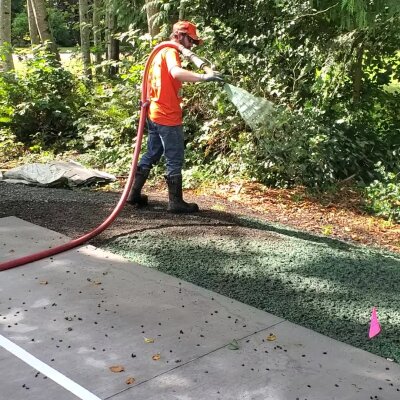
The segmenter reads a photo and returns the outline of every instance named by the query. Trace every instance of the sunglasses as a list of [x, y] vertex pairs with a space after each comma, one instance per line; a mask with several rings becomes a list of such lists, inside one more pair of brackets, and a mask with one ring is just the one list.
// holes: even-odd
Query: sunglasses
[[189, 43], [193, 44], [197, 44], [198, 42], [198, 41], [192, 38], [188, 35], [186, 33], [187, 40], [188, 38]]

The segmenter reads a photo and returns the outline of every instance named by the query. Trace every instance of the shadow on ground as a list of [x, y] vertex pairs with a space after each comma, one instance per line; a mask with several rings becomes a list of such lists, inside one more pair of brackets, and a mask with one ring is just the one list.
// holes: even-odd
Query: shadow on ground
[[[392, 253], [374, 250], [268, 223], [260, 216], [250, 210], [238, 209], [228, 203], [229, 212], [212, 210], [213, 204], [205, 198], [199, 199], [202, 212], [192, 215], [173, 215], [166, 213], [166, 195], [160, 195], [147, 209], [137, 210], [127, 204], [113, 224], [90, 243], [120, 254], [134, 261], [178, 277], [279, 316], [344, 342], [400, 362], [400, 296], [397, 291], [400, 286], [400, 257]], [[119, 194], [111, 193], [30, 187], [0, 184], [0, 217], [15, 216], [74, 238], [84, 234], [98, 226], [112, 211], [119, 199]], [[370, 310], [377, 305], [382, 328], [382, 334], [371, 342], [367, 338]]]
[[[200, 214], [194, 221], [181, 216], [178, 223], [174, 224], [174, 218], [167, 217], [160, 226], [135, 229], [99, 243], [108, 250], [118, 253], [134, 261], [151, 267], [282, 317], [336, 339], [382, 356], [400, 362], [400, 297], [398, 293], [400, 282], [400, 259], [397, 255], [386, 252], [380, 252], [323, 237], [317, 236], [227, 213], [208, 211]], [[370, 313], [372, 306], [377, 306], [382, 327], [382, 334], [374, 340], [367, 340]]]

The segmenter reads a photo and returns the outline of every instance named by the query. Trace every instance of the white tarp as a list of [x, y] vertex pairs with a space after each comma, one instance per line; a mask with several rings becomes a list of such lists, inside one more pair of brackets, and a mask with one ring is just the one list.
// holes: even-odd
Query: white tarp
[[108, 183], [116, 180], [115, 176], [98, 170], [88, 169], [76, 162], [72, 161], [55, 161], [47, 164], [35, 163], [17, 167], [5, 172], [0, 176], [0, 180], [10, 183], [21, 183], [34, 186], [57, 187], [64, 187], [87, 186], [94, 184]]

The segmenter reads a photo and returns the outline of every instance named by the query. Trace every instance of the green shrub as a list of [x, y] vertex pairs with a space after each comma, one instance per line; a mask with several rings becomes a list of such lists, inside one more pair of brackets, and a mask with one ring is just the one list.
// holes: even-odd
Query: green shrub
[[12, 42], [14, 46], [26, 46], [29, 42], [29, 30], [28, 17], [26, 12], [17, 13], [12, 22]]
[[[191, 184], [202, 179], [230, 179], [238, 175], [276, 186], [303, 185], [314, 187], [331, 184], [351, 176], [367, 184], [373, 179], [374, 164], [381, 159], [387, 170], [395, 170], [399, 155], [398, 148], [400, 142], [399, 93], [388, 93], [383, 89], [389, 78], [398, 78], [399, 55], [392, 60], [390, 45], [386, 54], [365, 53], [362, 87], [358, 101], [354, 102], [351, 69], [353, 53], [352, 35], [342, 35], [328, 27], [322, 29], [318, 17], [311, 26], [305, 18], [294, 18], [297, 10], [306, 12], [301, 2], [295, 2], [295, 9], [285, 1], [283, 8], [256, 18], [264, 29], [254, 30], [246, 24], [233, 24], [229, 19], [210, 19], [201, 31], [206, 43], [194, 50], [199, 56], [213, 61], [229, 82], [273, 102], [283, 112], [275, 127], [252, 132], [244, 123], [218, 84], [184, 84], [184, 120], [186, 148], [186, 169]], [[131, 157], [130, 145], [136, 133], [143, 66], [153, 45], [133, 28], [120, 36], [122, 50], [126, 50], [119, 63], [119, 75], [111, 81], [96, 73], [96, 82], [86, 87], [48, 55], [38, 53], [28, 62], [26, 75], [15, 80], [10, 75], [0, 77], [0, 127], [8, 128], [20, 142], [36, 149], [53, 148], [57, 149], [74, 148], [87, 154], [87, 158], [98, 167], [112, 168], [121, 172], [126, 168]], [[377, 79], [384, 73], [385, 80]]]
[[[55, 8], [48, 8], [48, 21], [50, 30], [58, 46], [67, 47], [75, 46], [78, 42], [79, 35], [78, 34], [79, 28], [76, 27], [76, 21], [74, 20], [74, 16], [66, 11], [59, 10]], [[12, 41], [14, 46], [26, 46], [30, 43], [29, 34], [29, 27], [27, 11], [25, 9], [13, 17], [12, 26]]]
[[392, 172], [387, 172], [381, 162], [376, 165], [376, 170], [379, 175], [379, 179], [375, 180], [366, 188], [367, 204], [369, 210], [378, 215], [393, 221], [400, 223], [400, 172], [396, 173]]
[[11, 100], [14, 94], [14, 93], [18, 93], [19, 87], [18, 83], [13, 74], [9, 73], [0, 73], [0, 129], [8, 128], [12, 121], [14, 109], [14, 105]]
[[[242, 132], [248, 131], [241, 122], [228, 120], [236, 111], [218, 102], [218, 113], [214, 112], [216, 104], [211, 101], [195, 108], [196, 112], [190, 120], [192, 132], [201, 132], [203, 124], [210, 118], [217, 119], [215, 135], [208, 133], [206, 164], [218, 159], [218, 149], [223, 149], [224, 161], [241, 150], [244, 168], [251, 177], [271, 185], [285, 186], [297, 184], [309, 186], [320, 186], [351, 177], [365, 183], [370, 182], [373, 177], [374, 164], [381, 159], [391, 171], [398, 163], [398, 151], [400, 140], [400, 122], [398, 110], [400, 94], [385, 92], [386, 81], [377, 79], [384, 69], [388, 80], [399, 64], [400, 53], [393, 57], [389, 43], [386, 55], [366, 52], [362, 88], [359, 101], [353, 100], [352, 63], [352, 36], [338, 35], [324, 24], [324, 29], [317, 25], [309, 25], [302, 19], [275, 16], [277, 21], [269, 27], [270, 31], [252, 34], [231, 29], [227, 20], [213, 21], [213, 28], [206, 31], [207, 41], [200, 51], [217, 63], [217, 69], [225, 73], [227, 80], [256, 96], [267, 98], [285, 110], [284, 117], [274, 129], [264, 129], [257, 133], [242, 133], [247, 141], [238, 141], [237, 127], [241, 126]], [[292, 13], [289, 2], [282, 11]], [[376, 32], [373, 40], [379, 42], [380, 34]], [[210, 85], [201, 94], [206, 98]], [[222, 124], [225, 131], [219, 130]], [[232, 164], [231, 171], [237, 166]], [[210, 152], [211, 146], [216, 151]], [[272, 11], [270, 17], [275, 18]]]
[[127, 175], [129, 171], [129, 167], [132, 159], [132, 147], [128, 144], [121, 144], [123, 145], [108, 147], [100, 147], [96, 149], [89, 150], [78, 157], [79, 162], [92, 168], [102, 169], [106, 170], [110, 173], [118, 175]]
[[0, 131], [0, 163], [5, 163], [9, 161], [13, 160], [19, 157], [23, 154], [24, 147], [22, 143], [18, 142], [15, 137], [8, 128], [2, 128]]
[[78, 134], [74, 123], [83, 100], [82, 86], [72, 74], [64, 69], [56, 58], [39, 47], [32, 58], [28, 58], [26, 62], [26, 69], [21, 76], [3, 75], [0, 80], [0, 92], [7, 95], [1, 98], [0, 107], [1, 117], [15, 135], [17, 140], [29, 146], [36, 145], [44, 149], [52, 148], [59, 151], [69, 148]]
[[66, 11], [59, 10], [55, 8], [49, 8], [49, 14], [48, 18], [51, 31], [55, 41], [58, 45], [64, 47], [68, 47], [75, 46], [78, 42], [78, 30], [77, 25], [75, 20], [74, 22], [73, 16]]
[[87, 153], [85, 161], [98, 168], [105, 168], [116, 174], [122, 174], [128, 172], [132, 154], [132, 143], [136, 134], [139, 111], [139, 92], [137, 88], [141, 80], [140, 69], [136, 66], [129, 67], [123, 74], [123, 80], [106, 80], [96, 83], [92, 88], [85, 105], [81, 110], [80, 115], [75, 124], [79, 134], [81, 150]]

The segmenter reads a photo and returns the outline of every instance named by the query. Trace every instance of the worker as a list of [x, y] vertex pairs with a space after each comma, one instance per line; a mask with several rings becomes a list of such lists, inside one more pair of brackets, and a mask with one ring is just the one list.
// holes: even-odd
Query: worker
[[[162, 155], [165, 155], [167, 171], [165, 177], [168, 187], [169, 196], [168, 211], [174, 213], [191, 213], [200, 210], [196, 203], [188, 203], [183, 200], [182, 191], [182, 170], [184, 159], [184, 142], [181, 105], [182, 99], [182, 82], [198, 82], [223, 81], [222, 76], [219, 72], [213, 71], [203, 74], [196, 73], [182, 68], [178, 50], [173, 47], [165, 47], [157, 53], [149, 69], [149, 104], [147, 120], [148, 139], [147, 144], [147, 152], [140, 158], [133, 186], [126, 202], [140, 207], [148, 204], [148, 197], [140, 192], [149, 175], [151, 168], [158, 163]], [[179, 21], [174, 24], [170, 40], [190, 50], [194, 45], [198, 45], [204, 42], [198, 36], [196, 26], [190, 21]]]

